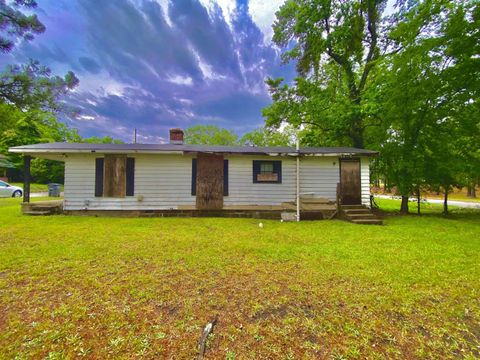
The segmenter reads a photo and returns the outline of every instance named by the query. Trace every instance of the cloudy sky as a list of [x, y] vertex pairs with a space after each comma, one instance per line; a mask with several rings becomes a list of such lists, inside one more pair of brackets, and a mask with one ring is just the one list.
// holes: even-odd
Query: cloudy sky
[[279, 51], [271, 42], [273, 20], [282, 0], [104, 0], [39, 0], [38, 16], [47, 28], [46, 32], [38, 36], [31, 42], [21, 44], [11, 55], [2, 55], [4, 63], [24, 61], [33, 58], [48, 66], [58, 75], [72, 69], [80, 80], [80, 86], [68, 101], [82, 111], [79, 118], [68, 122], [84, 136], [111, 136], [127, 141], [131, 140], [134, 127], [138, 129], [140, 142], [164, 142], [170, 127], [185, 128], [195, 124], [213, 124], [231, 129], [240, 134], [262, 125], [261, 109], [271, 102], [264, 81], [267, 76], [293, 78], [294, 66], [280, 64]]

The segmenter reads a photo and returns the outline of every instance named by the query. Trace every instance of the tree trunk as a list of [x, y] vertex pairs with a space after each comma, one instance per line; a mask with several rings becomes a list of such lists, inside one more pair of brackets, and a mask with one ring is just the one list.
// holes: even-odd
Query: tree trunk
[[445, 187], [444, 200], [443, 209], [443, 213], [444, 215], [448, 215], [448, 190], [449, 186]]
[[418, 187], [417, 190], [417, 214], [420, 215], [420, 203], [421, 199], [420, 192], [420, 187]]
[[400, 212], [402, 214], [408, 214], [409, 212], [408, 206], [408, 202], [409, 196], [402, 195], [401, 205]]
[[467, 197], [472, 198], [476, 198], [476, 194], [475, 183], [472, 183], [467, 186]]

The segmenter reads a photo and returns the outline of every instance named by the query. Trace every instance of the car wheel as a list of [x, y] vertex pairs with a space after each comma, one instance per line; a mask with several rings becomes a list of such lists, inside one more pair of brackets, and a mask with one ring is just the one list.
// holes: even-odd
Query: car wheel
[[22, 196], [22, 191], [18, 190], [17, 190], [13, 192], [12, 197], [18, 198]]

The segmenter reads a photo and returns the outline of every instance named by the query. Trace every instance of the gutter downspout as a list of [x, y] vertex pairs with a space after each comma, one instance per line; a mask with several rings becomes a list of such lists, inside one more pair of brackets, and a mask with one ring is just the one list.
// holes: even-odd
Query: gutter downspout
[[299, 151], [300, 147], [298, 135], [297, 133], [296, 146], [296, 150], [297, 154], [296, 161], [296, 221], [299, 222], [300, 220], [300, 155]]

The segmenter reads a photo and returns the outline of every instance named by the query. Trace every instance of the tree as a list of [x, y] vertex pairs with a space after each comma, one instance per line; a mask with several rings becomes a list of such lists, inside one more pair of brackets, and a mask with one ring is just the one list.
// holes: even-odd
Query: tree
[[108, 144], [123, 144], [124, 142], [120, 140], [112, 138], [111, 136], [100, 137], [96, 136], [91, 136], [93, 137], [85, 138], [81, 138], [77, 141], [79, 142], [88, 143], [101, 144], [99, 143]]
[[364, 148], [364, 131], [369, 124], [365, 115], [364, 93], [369, 84], [372, 71], [381, 55], [380, 44], [386, 49], [385, 31], [381, 30], [381, 15], [386, 4], [383, 0], [360, 1], [320, 0], [287, 0], [276, 14], [273, 41], [285, 50], [282, 56], [284, 62], [296, 61], [299, 77], [293, 86], [282, 85], [283, 79], [267, 80], [274, 103], [263, 111], [268, 126], [279, 125], [285, 121], [295, 125], [304, 124], [308, 127], [317, 128], [318, 133], [328, 142], [337, 141], [350, 144], [360, 148]]
[[245, 134], [240, 140], [240, 144], [244, 145], [255, 146], [295, 146], [295, 139], [296, 133], [295, 129], [291, 126], [287, 126], [281, 131], [274, 128], [265, 127], [256, 129], [253, 131]]
[[0, 51], [5, 52], [10, 52], [15, 45], [16, 40], [21, 39], [28, 41], [33, 39], [34, 35], [42, 33], [45, 31], [45, 27], [39, 20], [36, 15], [37, 14], [26, 15], [19, 10], [23, 7], [29, 10], [37, 7], [37, 2], [34, 0], [20, 0], [8, 1], [2, 0], [0, 3], [0, 28], [3, 34], [0, 34]]
[[55, 76], [51, 75], [51, 70], [47, 67], [40, 65], [38, 61], [29, 60], [31, 61], [24, 65], [9, 65], [4, 72], [0, 74], [0, 101], [5, 103], [12, 104], [23, 110], [35, 109], [39, 109], [56, 112], [69, 110], [60, 102], [60, 98], [76, 87], [79, 81], [73, 72], [69, 71], [64, 77]]
[[[70, 115], [76, 111], [69, 109], [61, 99], [78, 85], [78, 80], [73, 72], [69, 72], [63, 77], [52, 75], [50, 69], [44, 66], [40, 65], [38, 61], [31, 60], [23, 65], [8, 65], [0, 75], [0, 152], [6, 153], [9, 147], [13, 146], [43, 142], [78, 140], [79, 136], [76, 132], [56, 120], [55, 114], [59, 112]], [[10, 1], [0, 0], [0, 51], [7, 52], [11, 51], [15, 45], [21, 41], [31, 41], [35, 35], [44, 32], [45, 28], [35, 14], [24, 14], [21, 10], [30, 11], [38, 6], [35, 0], [16, 0]], [[35, 159], [32, 163], [31, 171], [34, 178], [38, 181], [63, 181], [63, 164], [43, 159]], [[22, 160], [20, 156], [11, 154], [8, 156], [20, 169]]]
[[238, 135], [226, 129], [218, 127], [214, 125], [196, 125], [185, 129], [184, 136], [185, 142], [186, 144], [205, 145], [222, 145], [226, 146], [231, 145], [238, 145]]
[[[41, 109], [56, 112], [61, 110], [66, 112], [71, 111], [58, 100], [63, 96], [78, 85], [78, 80], [73, 72], [69, 71], [64, 77], [53, 76], [49, 68], [41, 65], [36, 60], [30, 60], [26, 65], [9, 65], [0, 75], [0, 101], [15, 105], [22, 110], [35, 109]], [[20, 9], [30, 10], [37, 8], [37, 2], [33, 0], [16, 0], [10, 1], [0, 0], [0, 51], [10, 52], [19, 40], [29, 41], [33, 39], [35, 34], [40, 34], [45, 31], [45, 27], [34, 14], [25, 15]]]
[[478, 162], [477, 154], [480, 123], [474, 114], [478, 114], [479, 76], [479, 62], [473, 55], [478, 53], [479, 34], [478, 29], [478, 6], [438, 1], [422, 3], [401, 13], [404, 20], [391, 30], [390, 39], [398, 43], [399, 51], [383, 59], [377, 66], [376, 84], [366, 96], [371, 96], [370, 103], [377, 103], [376, 116], [382, 118], [381, 126], [370, 130], [369, 138], [373, 140], [372, 146], [380, 150], [385, 173], [392, 185], [396, 186], [402, 197], [401, 212], [408, 212], [408, 196], [419, 191], [421, 186], [431, 189], [445, 189], [444, 214], [448, 213], [448, 193], [452, 187], [462, 185], [461, 175], [470, 173]]
[[[38, 110], [22, 111], [11, 105], [0, 103], [0, 114], [3, 115], [0, 124], [0, 153], [7, 154], [10, 161], [15, 165], [17, 169], [22, 169], [23, 157], [18, 154], [8, 154], [8, 148], [20, 145], [59, 141], [76, 141], [79, 137], [75, 130], [68, 128], [65, 124], [58, 122], [53, 114]], [[34, 180], [40, 182], [63, 182], [64, 164], [60, 162], [43, 159], [33, 159], [31, 166], [31, 172]], [[15, 178], [18, 180], [22, 178], [22, 171], [17, 171]], [[3, 128], [2, 124], [9, 124]]]

